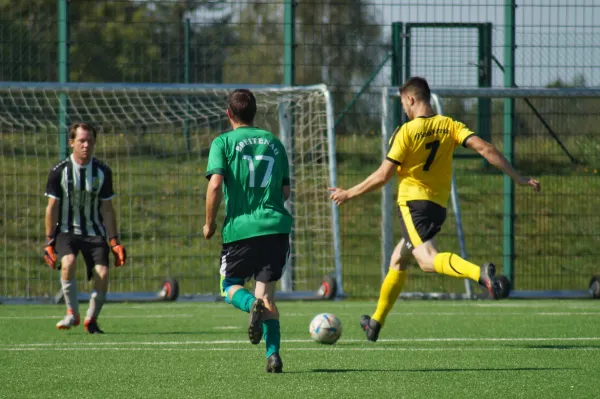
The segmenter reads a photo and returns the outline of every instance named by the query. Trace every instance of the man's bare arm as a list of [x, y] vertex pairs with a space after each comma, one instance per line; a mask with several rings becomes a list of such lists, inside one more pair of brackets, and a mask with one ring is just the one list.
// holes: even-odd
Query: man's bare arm
[[101, 200], [100, 212], [101, 212], [105, 227], [106, 227], [108, 237], [112, 238], [118, 235], [117, 223], [116, 219], [116, 215], [112, 201], [112, 198], [107, 200]]
[[211, 176], [207, 189], [206, 198], [206, 212], [205, 223], [208, 225], [215, 224], [217, 215], [222, 199], [222, 184], [224, 180], [224, 176], [217, 174]]
[[48, 197], [48, 203], [45, 214], [45, 227], [46, 237], [54, 237], [56, 228], [58, 221], [59, 210], [60, 200], [52, 197]]
[[472, 136], [467, 139], [466, 146], [476, 151], [491, 164], [509, 176], [516, 183], [522, 186], [526, 186], [527, 185], [532, 186], [535, 191], [540, 191], [541, 187], [540, 182], [534, 179], [523, 177], [512, 167], [508, 161], [494, 145], [476, 136]]
[[283, 193], [284, 197], [284, 200], [288, 200], [291, 194], [291, 187], [288, 185], [284, 185], [282, 188]]
[[385, 159], [377, 170], [360, 183], [349, 189], [345, 190], [338, 188], [328, 188], [332, 193], [330, 197], [336, 204], [340, 205], [347, 200], [354, 198], [366, 193], [376, 190], [386, 184], [393, 176], [397, 168], [397, 165], [386, 159]]

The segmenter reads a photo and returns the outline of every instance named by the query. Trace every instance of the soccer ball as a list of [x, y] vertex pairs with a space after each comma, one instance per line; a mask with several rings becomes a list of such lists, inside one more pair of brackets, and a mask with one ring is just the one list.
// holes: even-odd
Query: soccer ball
[[317, 342], [324, 344], [334, 344], [340, 338], [342, 331], [342, 327], [341, 322], [338, 317], [330, 313], [322, 313], [315, 316], [310, 323], [309, 330], [312, 339]]

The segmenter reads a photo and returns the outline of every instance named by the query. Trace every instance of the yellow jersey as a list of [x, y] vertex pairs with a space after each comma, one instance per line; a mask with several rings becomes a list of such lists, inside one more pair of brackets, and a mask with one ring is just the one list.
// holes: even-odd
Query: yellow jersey
[[430, 117], [418, 117], [396, 129], [389, 142], [390, 149], [387, 155], [388, 160], [398, 165], [397, 172], [399, 181], [398, 200], [398, 205], [405, 205], [407, 201], [416, 200], [429, 200], [446, 208], [451, 187], [453, 151], [457, 145], [463, 145], [468, 137], [474, 134], [462, 123], [441, 115], [435, 115]]

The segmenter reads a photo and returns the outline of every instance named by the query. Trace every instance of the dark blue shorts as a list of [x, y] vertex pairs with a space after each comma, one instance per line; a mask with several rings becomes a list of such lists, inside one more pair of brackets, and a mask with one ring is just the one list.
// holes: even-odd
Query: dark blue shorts
[[224, 244], [222, 249], [220, 261], [220, 273], [222, 278], [231, 279], [240, 279], [247, 280], [253, 277], [257, 281], [266, 283], [274, 281], [278, 281], [281, 277], [289, 256], [290, 249], [289, 240], [289, 234], [275, 234], [269, 235], [259, 236]]

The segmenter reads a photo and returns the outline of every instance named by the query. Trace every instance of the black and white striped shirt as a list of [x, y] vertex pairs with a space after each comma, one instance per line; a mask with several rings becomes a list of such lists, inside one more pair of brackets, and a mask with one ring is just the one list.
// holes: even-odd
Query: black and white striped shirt
[[87, 164], [83, 166], [76, 163], [72, 156], [55, 165], [49, 173], [45, 196], [55, 198], [60, 201], [59, 208], [58, 231], [65, 233], [72, 233], [85, 236], [105, 236], [106, 234], [100, 209], [101, 201], [111, 199], [114, 195], [111, 169], [104, 163], [94, 158]]

